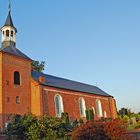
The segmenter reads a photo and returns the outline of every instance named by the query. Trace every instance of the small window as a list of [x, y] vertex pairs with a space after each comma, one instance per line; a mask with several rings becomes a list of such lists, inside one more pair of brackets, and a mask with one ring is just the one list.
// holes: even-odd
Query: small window
[[85, 102], [84, 98], [80, 98], [79, 100], [79, 104], [80, 114], [81, 117], [85, 117], [86, 116], [85, 111], [86, 109]]
[[6, 30], [6, 36], [9, 37], [9, 30]]
[[63, 112], [63, 101], [61, 96], [60, 95], [56, 95], [54, 101], [55, 99], [55, 107], [56, 117], [61, 117], [61, 113]]
[[16, 85], [20, 85], [20, 75], [18, 71], [15, 71], [14, 74], [14, 84]]
[[3, 30], [3, 34], [4, 36], [4, 32]]
[[8, 127], [8, 123], [6, 121], [5, 126], [6, 129]]
[[11, 37], [13, 37], [13, 31], [11, 31]]
[[16, 104], [20, 104], [20, 100], [19, 96], [16, 96]]

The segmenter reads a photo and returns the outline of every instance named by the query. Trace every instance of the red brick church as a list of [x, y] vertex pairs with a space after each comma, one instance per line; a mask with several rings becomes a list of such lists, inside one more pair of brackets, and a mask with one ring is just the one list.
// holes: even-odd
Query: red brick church
[[9, 9], [7, 18], [4, 25], [1, 29], [2, 35], [1, 34], [2, 42], [0, 52], [0, 128], [2, 129], [8, 125], [9, 119], [10, 114], [18, 114], [22, 115], [30, 111], [31, 112], [36, 115], [39, 116], [46, 113], [53, 116], [60, 117], [62, 112], [68, 112], [70, 119], [74, 119], [85, 118], [85, 112], [86, 108], [92, 108], [94, 112], [95, 119], [99, 119], [101, 117], [109, 117], [113, 118], [117, 117], [117, 113], [115, 99], [110, 95], [105, 92], [98, 87], [70, 80], [42, 73], [43, 72], [32, 71], [31, 64], [32, 60], [18, 49], [16, 45], [16, 36], [17, 30], [13, 23], [11, 16], [10, 3], [9, 4]]

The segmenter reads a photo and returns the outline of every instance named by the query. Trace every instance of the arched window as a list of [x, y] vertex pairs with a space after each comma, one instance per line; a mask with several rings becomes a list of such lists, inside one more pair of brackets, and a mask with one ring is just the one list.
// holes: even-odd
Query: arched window
[[14, 74], [14, 84], [16, 85], [20, 85], [20, 75], [18, 71], [15, 71]]
[[20, 104], [20, 100], [19, 96], [16, 96], [16, 104]]
[[92, 107], [94, 115], [95, 115], [95, 109], [96, 108]]
[[9, 30], [6, 30], [6, 36], [9, 37]]
[[85, 102], [84, 98], [80, 98], [79, 100], [79, 104], [80, 114], [81, 117], [85, 117], [86, 116], [85, 111], [86, 109]]
[[102, 111], [102, 107], [101, 102], [98, 98], [96, 101], [96, 103], [97, 113], [99, 117], [102, 117], [103, 116]]
[[63, 112], [63, 104], [62, 97], [60, 95], [56, 95], [54, 101], [55, 99], [55, 107], [56, 117], [61, 117], [61, 113]]
[[11, 37], [13, 37], [13, 31], [11, 31]]
[[107, 114], [105, 110], [104, 113], [104, 118], [107, 118]]

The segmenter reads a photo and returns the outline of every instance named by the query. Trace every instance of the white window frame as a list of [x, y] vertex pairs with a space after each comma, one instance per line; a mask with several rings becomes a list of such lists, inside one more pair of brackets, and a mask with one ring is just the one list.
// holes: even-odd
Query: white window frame
[[97, 99], [96, 102], [97, 113], [98, 117], [103, 117], [102, 106], [100, 99]]
[[[61, 117], [61, 113], [64, 112], [63, 101], [61, 95], [57, 94], [54, 96], [55, 109], [56, 117], [60, 117], [59, 118]], [[56, 97], [59, 97], [58, 100], [59, 109], [61, 110], [57, 111], [58, 108], [56, 102]]]
[[[86, 115], [85, 110], [86, 112], [86, 107], [84, 98], [82, 97], [80, 97], [79, 100], [79, 107], [80, 115], [81, 117], [85, 117]], [[82, 106], [81, 107], [81, 105], [82, 105]]]

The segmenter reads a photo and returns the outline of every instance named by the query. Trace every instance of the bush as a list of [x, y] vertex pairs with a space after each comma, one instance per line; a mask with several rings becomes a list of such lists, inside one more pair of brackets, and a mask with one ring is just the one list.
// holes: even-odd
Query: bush
[[9, 136], [9, 140], [13, 135], [17, 135], [17, 139], [20, 140], [56, 140], [61, 140], [63, 139], [68, 140], [69, 138], [69, 131], [67, 128], [68, 123], [67, 116], [67, 114], [65, 118], [63, 115], [63, 119], [59, 119], [54, 117], [46, 116], [48, 115], [43, 115], [42, 117], [38, 118], [34, 116], [31, 114], [27, 114], [23, 116], [20, 116], [16, 115], [13, 120], [13, 122], [12, 122], [8, 125], [7, 134]]
[[140, 129], [140, 124], [136, 124], [138, 125], [135, 125], [135, 129]]
[[65, 139], [66, 140], [70, 139], [68, 137], [68, 132], [66, 128], [64, 123], [63, 123], [61, 119], [59, 119], [45, 115], [46, 116], [41, 117], [38, 122], [39, 123], [30, 126], [27, 133], [28, 140], [54, 140], [58, 139], [57, 140]]
[[130, 123], [130, 118], [126, 115], [124, 115], [123, 118], [124, 121], [126, 121], [126, 123]]
[[111, 139], [112, 140], [131, 140], [131, 138], [129, 134], [128, 136], [127, 129], [127, 123], [125, 121], [117, 119], [115, 119], [112, 121], [106, 122], [104, 126], [104, 129], [107, 134]]
[[98, 140], [109, 140], [109, 138], [106, 134], [103, 129], [104, 129], [103, 124], [101, 123], [86, 122], [86, 123], [81, 125], [79, 128], [75, 129], [72, 133], [72, 140], [93, 140], [91, 139], [95, 140], [93, 139]]
[[100, 140], [131, 140], [131, 137], [125, 132], [127, 132], [126, 127], [126, 123], [125, 125], [124, 121], [121, 121], [117, 119], [114, 120], [105, 122], [88, 122], [82, 125], [78, 128], [73, 131], [72, 134], [72, 140], [93, 140], [91, 139]]
[[27, 132], [29, 127], [35, 123], [37, 123], [37, 118], [31, 114], [25, 114], [24, 116], [16, 115], [13, 116], [13, 121], [10, 123], [9, 123], [6, 133], [10, 140], [10, 136], [11, 137], [14, 135], [16, 135], [18, 140], [26, 140], [27, 136], [26, 138], [26, 132]]

